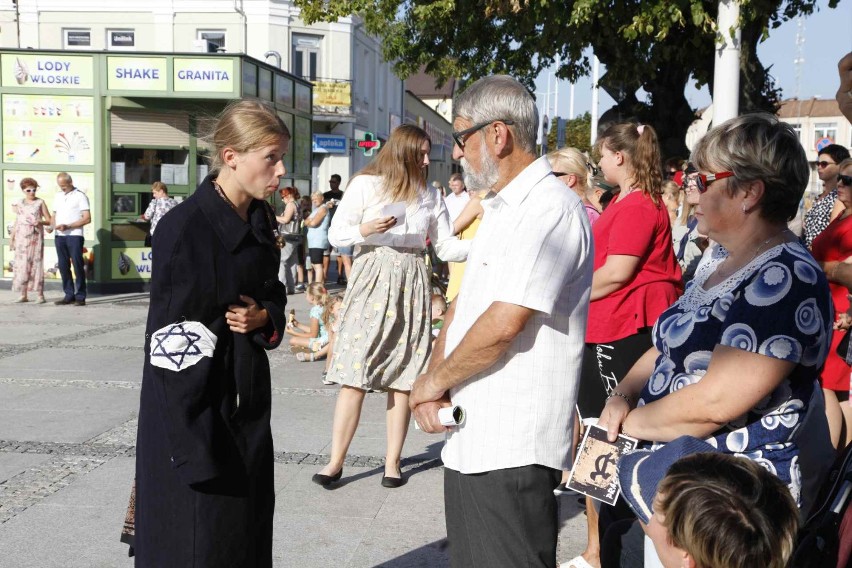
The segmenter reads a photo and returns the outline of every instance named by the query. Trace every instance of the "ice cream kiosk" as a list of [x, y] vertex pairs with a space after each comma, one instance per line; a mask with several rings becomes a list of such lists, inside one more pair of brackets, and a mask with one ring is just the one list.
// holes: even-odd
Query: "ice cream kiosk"
[[[96, 292], [128, 292], [145, 290], [151, 275], [151, 249], [143, 245], [150, 225], [140, 219], [151, 200], [151, 183], [161, 181], [168, 186], [170, 196], [180, 201], [190, 195], [207, 172], [211, 148], [206, 139], [218, 113], [231, 100], [253, 96], [272, 103], [293, 136], [285, 162], [287, 174], [281, 186], [296, 186], [304, 196], [311, 191], [312, 84], [249, 56], [229, 54], [186, 54], [0, 50], [0, 94], [2, 137], [3, 220], [3, 280], [9, 286], [15, 265], [9, 248], [11, 228], [16, 218], [12, 206], [22, 198], [20, 179], [34, 177], [40, 185], [39, 195], [52, 211], [52, 201], [57, 192], [56, 177], [59, 172], [68, 172], [77, 188], [88, 194], [93, 222], [84, 228], [89, 288]], [[45, 284], [59, 279], [52, 235], [45, 235]]]

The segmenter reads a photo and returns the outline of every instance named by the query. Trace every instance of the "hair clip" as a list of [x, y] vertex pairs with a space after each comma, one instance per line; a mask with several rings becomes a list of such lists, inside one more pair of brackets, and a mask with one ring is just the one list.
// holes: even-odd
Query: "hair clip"
[[640, 123], [637, 127], [637, 131], [640, 136], [642, 135], [644, 131], [645, 125], [641, 124]]

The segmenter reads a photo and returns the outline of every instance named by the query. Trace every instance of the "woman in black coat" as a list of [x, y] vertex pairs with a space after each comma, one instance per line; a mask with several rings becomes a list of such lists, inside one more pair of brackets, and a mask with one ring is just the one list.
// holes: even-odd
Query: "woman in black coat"
[[278, 347], [285, 327], [286, 290], [277, 278], [280, 254], [274, 212], [265, 201], [276, 191], [285, 172], [282, 157], [289, 145], [290, 133], [271, 107], [247, 99], [228, 106], [221, 116], [213, 135], [215, 151], [213, 172], [199, 186], [194, 194], [161, 221], [153, 241], [153, 265], [137, 443], [136, 530], [134, 546], [137, 567], [271, 567], [273, 493], [273, 450], [270, 423], [271, 385], [266, 349]]

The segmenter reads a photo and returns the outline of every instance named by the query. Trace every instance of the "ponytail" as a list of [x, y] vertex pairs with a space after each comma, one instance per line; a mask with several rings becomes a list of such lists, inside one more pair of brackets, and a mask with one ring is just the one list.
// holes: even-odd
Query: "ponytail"
[[657, 135], [653, 127], [645, 124], [625, 123], [610, 125], [602, 134], [597, 143], [598, 148], [605, 145], [609, 150], [625, 153], [629, 158], [630, 185], [641, 189], [645, 195], [649, 196], [655, 204], [659, 205], [661, 201], [663, 176], [662, 169], [662, 160]]

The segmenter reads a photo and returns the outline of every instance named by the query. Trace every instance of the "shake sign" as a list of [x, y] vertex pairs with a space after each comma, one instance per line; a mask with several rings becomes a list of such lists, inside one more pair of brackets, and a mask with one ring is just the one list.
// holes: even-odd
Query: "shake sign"
[[3, 54], [0, 60], [0, 67], [2, 67], [2, 85], [16, 87], [24, 86], [40, 88], [75, 89], [93, 89], [93, 65], [92, 58], [88, 56], [67, 56], [52, 54], [37, 55], [23, 54]]

